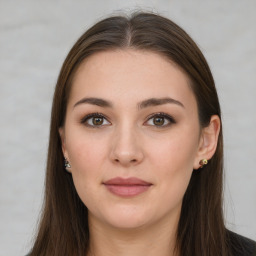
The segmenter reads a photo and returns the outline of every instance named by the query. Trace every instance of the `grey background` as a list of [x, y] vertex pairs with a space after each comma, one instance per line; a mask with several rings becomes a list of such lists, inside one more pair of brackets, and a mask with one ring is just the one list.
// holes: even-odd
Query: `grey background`
[[256, 240], [256, 170], [255, 166], [256, 154], [256, 26], [256, 0], [226, 0], [222, 1], [194, 0], [125, 1], [117, 0], [86, 1], [28, 0], [0, 0], [0, 120], [1, 124], [0, 143], [0, 256], [24, 255], [28, 251], [40, 210], [42, 200], [51, 103], [53, 91], [61, 65], [69, 49], [85, 29], [101, 18], [120, 9], [127, 11], [139, 8], [156, 11], [172, 19], [184, 28], [197, 42], [208, 60], [215, 78], [223, 111], [225, 143], [225, 163], [226, 175], [225, 198], [225, 211], [227, 226], [233, 230]]

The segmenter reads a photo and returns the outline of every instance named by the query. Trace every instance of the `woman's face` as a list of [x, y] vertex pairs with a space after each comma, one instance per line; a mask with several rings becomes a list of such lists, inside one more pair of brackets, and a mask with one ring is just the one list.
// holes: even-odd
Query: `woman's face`
[[89, 221], [93, 221], [119, 228], [132, 228], [152, 225], [160, 220], [178, 218], [181, 209], [182, 199], [188, 185], [193, 169], [199, 168], [200, 150], [202, 140], [198, 118], [197, 104], [187, 78], [180, 69], [160, 55], [151, 52], [135, 50], [118, 50], [98, 53], [91, 56], [81, 65], [74, 79], [68, 103], [65, 125], [60, 130], [63, 152], [71, 165], [71, 172], [76, 190], [81, 199], [88, 209]]

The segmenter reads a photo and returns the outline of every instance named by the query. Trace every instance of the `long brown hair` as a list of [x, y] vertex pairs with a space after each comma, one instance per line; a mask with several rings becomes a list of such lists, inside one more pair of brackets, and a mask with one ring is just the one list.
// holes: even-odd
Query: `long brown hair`
[[[49, 144], [44, 203], [39, 228], [31, 254], [37, 256], [44, 255], [78, 255], [85, 255], [89, 245], [89, 234], [87, 218], [87, 209], [78, 196], [73, 183], [71, 175], [64, 170], [63, 157], [58, 130], [64, 123], [68, 98], [73, 79], [80, 64], [89, 56], [97, 52], [106, 50], [131, 48], [152, 51], [163, 55], [179, 66], [186, 74], [190, 81], [190, 85], [196, 98], [199, 112], [199, 120], [201, 127], [208, 126], [212, 114], [221, 117], [219, 102], [213, 78], [208, 65], [201, 51], [187, 33], [172, 21], [156, 14], [139, 12], [129, 16], [115, 16], [100, 21], [83, 34], [70, 51], [64, 62], [58, 78], [53, 101]], [[223, 166], [223, 142], [222, 131], [220, 131], [216, 153], [205, 168], [193, 172], [191, 180], [183, 199], [182, 209], [177, 232], [177, 248], [182, 256], [199, 255], [204, 256], [229, 255], [227, 244], [227, 236], [224, 224], [222, 208]]]

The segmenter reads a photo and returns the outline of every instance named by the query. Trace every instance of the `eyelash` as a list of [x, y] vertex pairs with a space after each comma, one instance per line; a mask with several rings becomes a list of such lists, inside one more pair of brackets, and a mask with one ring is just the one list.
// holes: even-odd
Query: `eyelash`
[[[156, 125], [151, 125], [149, 126], [154, 126], [157, 128], [164, 128], [170, 126], [171, 124], [175, 124], [176, 122], [173, 117], [165, 113], [160, 112], [158, 113], [154, 113], [150, 115], [145, 123], [150, 122], [148, 121], [154, 118], [163, 118], [168, 121], [168, 123], [163, 125], [158, 126]], [[81, 119], [81, 123], [86, 125], [87, 126], [91, 128], [100, 128], [105, 125], [94, 125], [88, 124], [88, 120], [89, 120], [96, 117], [102, 118], [106, 120], [110, 123], [106, 117], [103, 114], [99, 113], [92, 113], [87, 115]]]
[[88, 120], [89, 120], [93, 118], [102, 118], [106, 120], [108, 119], [102, 114], [100, 113], [92, 113], [87, 115], [81, 119], [81, 123], [86, 125], [87, 126], [91, 128], [99, 128], [103, 126], [101, 125], [94, 125], [88, 124]]
[[152, 114], [148, 117], [146, 122], [147, 122], [152, 119], [155, 118], [165, 118], [163, 119], [168, 120], [168, 123], [163, 125], [158, 126], [156, 125], [151, 125], [154, 126], [157, 128], [164, 128], [176, 123], [175, 119], [171, 116], [165, 113], [161, 112], [158, 113], [154, 113]]

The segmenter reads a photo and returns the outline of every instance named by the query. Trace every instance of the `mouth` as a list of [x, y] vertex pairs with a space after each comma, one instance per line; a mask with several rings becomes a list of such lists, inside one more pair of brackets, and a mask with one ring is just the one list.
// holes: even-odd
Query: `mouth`
[[147, 191], [153, 184], [137, 178], [136, 177], [126, 178], [117, 177], [109, 180], [103, 183], [103, 185], [112, 193], [118, 196], [123, 197], [131, 197], [136, 196]]

